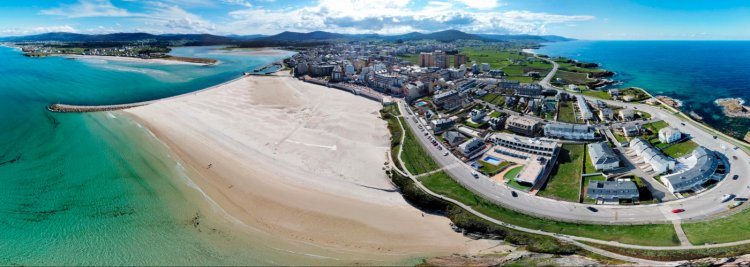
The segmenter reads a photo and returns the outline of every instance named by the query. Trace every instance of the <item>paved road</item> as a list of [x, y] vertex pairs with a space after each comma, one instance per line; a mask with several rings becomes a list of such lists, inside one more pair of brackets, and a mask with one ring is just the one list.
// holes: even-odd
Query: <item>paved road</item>
[[[656, 223], [668, 223], [672, 221], [703, 219], [727, 212], [727, 203], [721, 203], [721, 199], [724, 194], [732, 193], [740, 197], [750, 196], [750, 156], [739, 150], [734, 150], [732, 145], [722, 139], [714, 139], [712, 135], [691, 124], [680, 125], [684, 120], [662, 109], [647, 105], [609, 101], [604, 102], [629, 108], [636, 108], [650, 113], [656, 119], [663, 120], [692, 136], [694, 141], [712, 150], [724, 153], [732, 164], [727, 178], [713, 189], [692, 197], [664, 203], [634, 206], [597, 206], [598, 212], [591, 212], [586, 207], [590, 205], [560, 201], [534, 196], [518, 191], [516, 197], [511, 196], [512, 189], [502, 184], [497, 183], [487, 177], [474, 178], [470, 167], [451, 154], [443, 156], [445, 150], [438, 150], [418, 128], [418, 121], [403, 102], [399, 101], [398, 104], [404, 117], [421, 144], [440, 166], [458, 166], [445, 170], [448, 174], [471, 191], [493, 202], [508, 208], [528, 214], [564, 221], [598, 223], [633, 224]], [[553, 71], [539, 83], [546, 88], [557, 89], [548, 84], [559, 66], [553, 62]], [[677, 208], [686, 209], [684, 213], [674, 214], [670, 211]], [[740, 175], [740, 179], [735, 181], [730, 178], [735, 174]], [[731, 160], [734, 155], [739, 160]]]

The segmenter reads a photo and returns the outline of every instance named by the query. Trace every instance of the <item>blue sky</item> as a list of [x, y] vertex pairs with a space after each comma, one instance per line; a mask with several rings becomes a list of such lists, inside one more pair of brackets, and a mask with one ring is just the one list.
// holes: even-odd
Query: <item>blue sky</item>
[[750, 1], [738, 0], [715, 1], [671, 0], [658, 1], [640, 0], [376, 0], [303, 0], [295, 1], [273, 0], [68, 0], [62, 1], [27, 0], [0, 2], [0, 36], [23, 35], [55, 31], [86, 33], [136, 32], [163, 33], [209, 33], [226, 35], [231, 34], [274, 34], [284, 31], [310, 31], [319, 30], [347, 33], [370, 33], [393, 34], [416, 31], [427, 32], [449, 29], [456, 29], [474, 33], [496, 33], [553, 34], [582, 39], [636, 39], [721, 40], [750, 39]]

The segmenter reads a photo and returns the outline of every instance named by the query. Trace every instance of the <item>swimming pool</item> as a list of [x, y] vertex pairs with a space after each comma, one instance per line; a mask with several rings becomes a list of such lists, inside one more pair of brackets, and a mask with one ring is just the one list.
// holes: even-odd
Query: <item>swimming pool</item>
[[496, 166], [500, 164], [502, 161], [500, 159], [490, 156], [485, 156], [487, 157], [483, 158], [483, 161]]
[[417, 107], [421, 107], [426, 105], [428, 104], [424, 101], [420, 101], [415, 104]]

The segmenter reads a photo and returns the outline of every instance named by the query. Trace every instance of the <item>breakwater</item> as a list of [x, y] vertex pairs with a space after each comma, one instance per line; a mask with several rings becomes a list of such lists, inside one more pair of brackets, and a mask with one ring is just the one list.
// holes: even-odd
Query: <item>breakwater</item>
[[63, 113], [72, 113], [70, 112], [79, 113], [109, 111], [119, 110], [137, 107], [147, 105], [153, 102], [152, 100], [147, 102], [143, 102], [126, 104], [116, 105], [106, 105], [92, 106], [74, 105], [58, 104], [54, 104], [47, 106], [48, 111]]

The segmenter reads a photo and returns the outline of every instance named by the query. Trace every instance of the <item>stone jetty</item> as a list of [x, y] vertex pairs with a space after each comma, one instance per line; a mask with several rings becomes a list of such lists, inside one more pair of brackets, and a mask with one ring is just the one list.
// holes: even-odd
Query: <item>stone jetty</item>
[[119, 110], [137, 107], [147, 105], [153, 102], [151, 101], [147, 102], [143, 102], [127, 104], [115, 105], [84, 106], [80, 105], [53, 104], [47, 107], [48, 111], [63, 113], [80, 113], [91, 112], [110, 111]]

